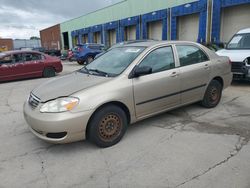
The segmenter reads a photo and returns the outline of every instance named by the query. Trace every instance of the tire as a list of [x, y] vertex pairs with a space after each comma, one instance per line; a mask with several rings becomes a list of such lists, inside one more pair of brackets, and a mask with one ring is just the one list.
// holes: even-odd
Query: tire
[[56, 74], [55, 69], [51, 67], [46, 67], [43, 72], [43, 77], [47, 78], [52, 77], [54, 77]]
[[219, 81], [215, 80], [212, 80], [208, 86], [203, 99], [201, 102], [201, 105], [204, 107], [208, 108], [212, 108], [216, 107], [219, 103], [221, 99], [222, 93], [222, 89], [223, 89], [222, 85]]
[[83, 65], [85, 63], [83, 61], [79, 61], [78, 59], [77, 63], [80, 65]]
[[122, 109], [117, 106], [113, 105], [109, 105], [102, 108], [96, 112], [90, 122], [88, 132], [88, 137], [90, 141], [99, 147], [103, 148], [112, 146], [116, 144], [121, 140], [124, 135], [126, 131], [128, 122], [127, 123], [127, 118], [125, 113]]
[[87, 64], [91, 63], [94, 59], [94, 57], [92, 56], [88, 56], [86, 60], [86, 64]]

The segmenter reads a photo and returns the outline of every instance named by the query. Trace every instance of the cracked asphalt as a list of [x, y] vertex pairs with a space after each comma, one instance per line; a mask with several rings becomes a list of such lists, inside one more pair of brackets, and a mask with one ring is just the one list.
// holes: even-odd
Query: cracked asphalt
[[[86, 141], [63, 145], [52, 145], [38, 139], [29, 131], [22, 112], [22, 106], [32, 89], [49, 79], [41, 78], [9, 82], [0, 84], [0, 184], [1, 188], [9, 187], [14, 188], [24, 187], [28, 188], [39, 187], [92, 187], [109, 188], [126, 187], [183, 188], [250, 188], [250, 83], [237, 82], [224, 91], [220, 105], [213, 109], [207, 109], [195, 104], [165, 113], [130, 126], [125, 136], [120, 143], [110, 148], [102, 149], [98, 148]], [[64, 71], [59, 76], [69, 73], [81, 67], [75, 64], [66, 62], [64, 66]]]

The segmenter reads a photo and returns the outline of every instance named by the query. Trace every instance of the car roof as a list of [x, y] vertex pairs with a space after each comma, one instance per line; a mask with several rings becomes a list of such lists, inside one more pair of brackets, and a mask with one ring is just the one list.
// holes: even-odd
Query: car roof
[[189, 45], [197, 44], [197, 43], [189, 41], [149, 41], [145, 42], [137, 42], [128, 44], [120, 45], [122, 46], [126, 46], [131, 47], [135, 46], [140, 47], [148, 47], [156, 45], [164, 45], [179, 44], [191, 44]]
[[37, 51], [31, 50], [13, 50], [11, 51], [7, 51], [4, 52], [3, 51], [4, 55], [8, 55], [20, 53], [38, 53], [42, 54], [42, 53]]
[[103, 44], [93, 43], [86, 43], [84, 44], [78, 44], [75, 46], [83, 46], [88, 45], [99, 46], [103, 46]]
[[237, 34], [241, 34], [250, 33], [250, 28], [248, 28], [240, 30]]

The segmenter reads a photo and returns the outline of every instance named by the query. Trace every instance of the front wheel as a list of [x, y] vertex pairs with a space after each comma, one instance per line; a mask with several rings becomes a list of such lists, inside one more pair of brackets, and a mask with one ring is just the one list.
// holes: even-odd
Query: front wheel
[[113, 105], [109, 105], [102, 108], [95, 113], [89, 125], [89, 130], [88, 132], [89, 140], [98, 146], [103, 148], [105, 147], [109, 147], [116, 144], [117, 143], [121, 140], [125, 133], [127, 128], [127, 124], [128, 124], [125, 112], [120, 108], [117, 106]]
[[208, 86], [203, 99], [201, 102], [202, 106], [206, 107], [207, 108], [211, 108], [216, 107], [219, 103], [221, 99], [223, 86], [222, 85], [219, 81], [215, 80], [212, 80]]
[[48, 67], [44, 69], [43, 73], [43, 77], [47, 78], [52, 77], [54, 77], [56, 74], [55, 69], [51, 67]]

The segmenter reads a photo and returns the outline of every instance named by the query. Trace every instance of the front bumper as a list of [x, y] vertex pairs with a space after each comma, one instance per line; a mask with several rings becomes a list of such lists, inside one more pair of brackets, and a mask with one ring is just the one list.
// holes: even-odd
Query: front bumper
[[236, 80], [250, 80], [250, 66], [245, 66], [247, 65], [243, 62], [232, 62], [232, 67], [233, 79]]
[[86, 128], [89, 120], [93, 112], [89, 111], [74, 113], [70, 112], [58, 113], [42, 113], [38, 110], [41, 109], [38, 107], [35, 109], [32, 108], [27, 101], [24, 105], [24, 117], [27, 122], [32, 133], [41, 139], [53, 143], [68, 143], [83, 140], [86, 138]]

